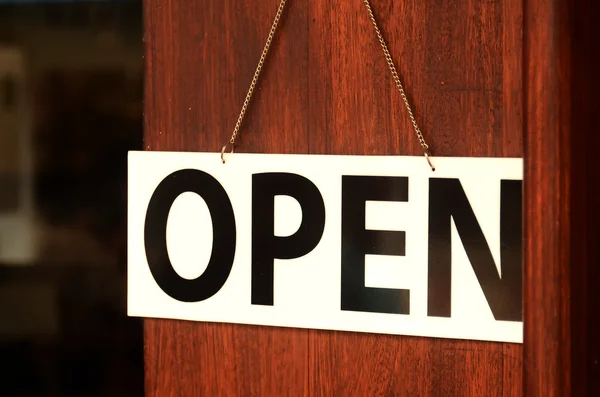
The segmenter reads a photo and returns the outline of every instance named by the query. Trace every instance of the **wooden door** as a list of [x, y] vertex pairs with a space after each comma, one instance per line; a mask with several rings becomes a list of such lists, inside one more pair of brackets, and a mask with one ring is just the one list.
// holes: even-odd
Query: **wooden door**
[[[522, 396], [523, 345], [312, 330], [148, 319], [145, 323], [146, 395], [156, 396]], [[290, 0], [237, 144], [238, 152], [277, 153], [422, 155], [409, 120], [385, 62], [362, 1]], [[482, 1], [478, 0], [372, 0], [373, 8], [434, 156], [523, 156], [524, 110], [531, 112], [535, 105], [524, 101], [524, 89], [539, 84], [543, 71], [522, 63], [542, 51], [531, 24], [524, 36], [523, 0]], [[245, 1], [241, 0], [146, 0], [145, 5], [145, 150], [219, 151], [231, 133], [280, 0]], [[557, 272], [565, 264], [556, 252], [543, 251], [553, 240], [535, 235], [534, 221], [542, 219], [550, 235], [559, 234], [535, 197], [543, 197], [558, 206], [559, 198], [526, 180], [526, 236], [534, 245], [525, 245], [529, 282], [536, 276], [537, 259], [544, 257]], [[525, 361], [537, 366], [527, 383], [533, 395], [543, 396], [546, 385], [553, 387], [571, 382], [557, 372], [566, 353], [554, 345], [545, 347], [531, 335], [545, 335], [542, 324], [530, 327], [527, 334], [533, 347]], [[525, 1], [525, 21], [546, 27], [553, 35], [561, 26], [552, 16], [561, 1]], [[526, 176], [543, 179], [556, 169], [537, 168], [540, 157], [557, 146], [558, 132], [526, 162]], [[539, 366], [545, 354], [556, 380], [536, 384], [544, 372]], [[551, 288], [551, 299], [540, 314], [549, 314], [561, 301], [559, 291]], [[537, 299], [526, 307], [526, 316], [534, 316], [540, 296], [526, 286], [526, 292]], [[539, 275], [550, 286], [563, 276], [558, 273]], [[524, 125], [533, 132], [527, 142], [534, 146], [536, 126]], [[545, 324], [556, 330], [556, 319], [549, 316]], [[552, 333], [552, 344], [564, 334]], [[524, 38], [536, 46], [524, 48]], [[548, 125], [550, 120], [544, 112], [541, 119]], [[558, 82], [554, 74], [547, 81]]]

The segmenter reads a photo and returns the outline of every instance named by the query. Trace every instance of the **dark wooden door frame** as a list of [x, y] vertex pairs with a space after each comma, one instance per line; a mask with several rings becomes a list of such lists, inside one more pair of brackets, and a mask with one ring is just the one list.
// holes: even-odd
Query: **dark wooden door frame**
[[523, 58], [524, 102], [524, 206], [525, 210], [524, 295], [524, 391], [526, 396], [600, 396], [600, 300], [597, 288], [600, 282], [599, 235], [600, 176], [597, 151], [600, 146], [600, 133], [598, 92], [600, 88], [598, 52], [598, 3], [591, 0], [574, 1], [562, 0], [524, 0], [524, 54]]

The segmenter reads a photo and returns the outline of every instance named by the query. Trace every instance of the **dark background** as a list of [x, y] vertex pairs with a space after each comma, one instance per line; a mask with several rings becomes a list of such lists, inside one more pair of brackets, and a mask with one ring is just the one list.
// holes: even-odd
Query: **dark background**
[[[91, 1], [0, 1], [0, 51], [10, 49], [22, 55], [23, 96], [28, 117], [24, 120], [30, 137], [29, 142], [36, 253], [32, 259], [20, 264], [0, 259], [0, 396], [143, 396], [143, 337], [141, 320], [126, 317], [126, 152], [142, 148], [142, 1]], [[0, 196], [13, 204], [16, 196], [14, 191], [0, 184]], [[19, 172], [5, 172], [5, 179], [19, 184]], [[0, 150], [0, 156], [9, 156], [14, 149], [4, 145]], [[16, 134], [0, 123], [0, 134]], [[10, 94], [6, 84], [1, 87], [4, 97]]]

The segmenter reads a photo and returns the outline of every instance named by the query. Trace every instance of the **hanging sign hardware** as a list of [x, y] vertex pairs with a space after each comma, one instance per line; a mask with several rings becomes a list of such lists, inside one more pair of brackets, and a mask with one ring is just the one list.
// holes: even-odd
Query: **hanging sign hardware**
[[[432, 156], [423, 134], [420, 129], [417, 123], [400, 78], [384, 38], [379, 27], [370, 4], [369, 0], [364, 0], [365, 6], [384, 54], [385, 59], [403, 101], [415, 133], [423, 150], [426, 159], [432, 171], [435, 171], [435, 167], [432, 162]], [[253, 94], [264, 64], [268, 54], [286, 4], [286, 0], [281, 0], [279, 7], [276, 14], [252, 80], [229, 142], [222, 147], [221, 152], [221, 161], [225, 164], [225, 152], [228, 145], [232, 146], [231, 154], [233, 151], [233, 146], [238, 135], [250, 101]]]
[[[225, 153], [227, 146], [227, 144], [223, 146], [221, 150], [221, 160], [224, 165], [225, 163]], [[234, 145], [233, 143], [229, 143], [231, 144], [231, 149], [230, 153], [234, 153]]]

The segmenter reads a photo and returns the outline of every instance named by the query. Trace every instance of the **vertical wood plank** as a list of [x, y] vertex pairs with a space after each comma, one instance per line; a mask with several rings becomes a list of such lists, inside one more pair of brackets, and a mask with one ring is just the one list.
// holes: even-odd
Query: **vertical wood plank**
[[590, 1], [543, 0], [525, 1], [524, 18], [525, 152], [525, 279], [525, 328], [524, 389], [527, 396], [595, 396], [600, 394], [600, 345], [596, 339], [600, 329], [600, 300], [594, 290], [600, 281], [599, 234], [600, 213], [598, 209], [600, 169], [595, 161], [599, 140], [597, 132], [600, 128], [600, 104], [596, 98], [600, 88], [597, 72], [600, 68], [600, 62], [595, 54], [600, 32], [594, 25], [599, 3]]
[[[219, 151], [231, 134], [265, 41], [279, 0], [255, 2], [221, 1], [161, 1], [145, 1], [145, 148], [153, 150], [198, 151]], [[308, 332], [304, 330], [254, 327], [225, 324], [194, 323], [150, 319], [145, 321], [146, 394], [150, 396], [303, 396], [307, 387]], [[281, 22], [287, 33], [274, 39], [271, 56], [264, 69], [238, 143], [246, 151], [262, 151], [306, 153], [308, 148], [307, 102], [307, 3], [291, 2]]]
[[[509, 53], [520, 57], [520, 2], [483, 5], [475, 1], [438, 3], [410, 1], [397, 3], [373, 1], [373, 8], [386, 36], [397, 66], [424, 130], [440, 155], [521, 156], [520, 94], [521, 86], [520, 61], [508, 60], [509, 65], [503, 69], [503, 28], [514, 33], [505, 35]], [[394, 86], [362, 1], [341, 3], [311, 2], [310, 44], [309, 82], [320, 81], [319, 85], [312, 86], [309, 106], [311, 149], [314, 153], [421, 154], [420, 150], [399, 94]], [[505, 348], [502, 344], [310, 331], [311, 395], [382, 395], [400, 393], [407, 395], [520, 395], [521, 385], [520, 345]], [[323, 111], [323, 101], [334, 109], [332, 118]], [[502, 26], [503, 15], [510, 12], [519, 14], [506, 19]], [[482, 43], [475, 48], [467, 44], [473, 41]], [[455, 40], [470, 34], [470, 40]], [[480, 36], [484, 26], [488, 36]], [[504, 119], [511, 123], [511, 128], [505, 126]]]
[[565, 396], [570, 394], [571, 383], [570, 364], [570, 288], [569, 283], [570, 223], [569, 219], [570, 197], [568, 187], [570, 183], [570, 142], [567, 138], [570, 113], [568, 84], [559, 84], [570, 80], [570, 71], [568, 63], [561, 63], [561, 57], [570, 54], [567, 26], [568, 16], [558, 6], [560, 1], [525, 1], [524, 18], [524, 39], [525, 123], [525, 188], [524, 195], [526, 248], [524, 253], [525, 273], [524, 281], [525, 351], [525, 393], [532, 396]]

